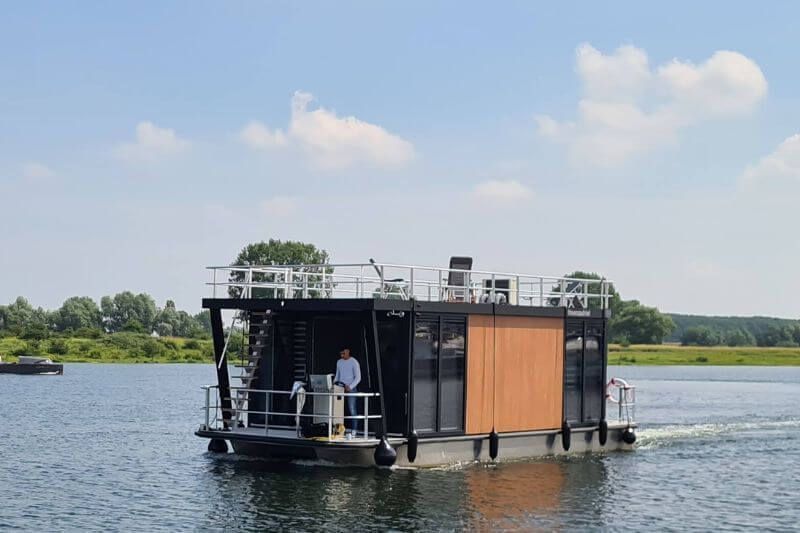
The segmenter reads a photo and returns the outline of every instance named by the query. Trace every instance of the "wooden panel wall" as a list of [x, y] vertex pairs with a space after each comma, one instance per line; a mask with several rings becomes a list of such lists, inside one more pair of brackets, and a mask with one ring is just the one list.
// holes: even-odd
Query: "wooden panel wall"
[[560, 318], [497, 316], [495, 324], [495, 430], [501, 432], [560, 428], [562, 421], [563, 379], [564, 320]]
[[467, 387], [466, 396], [466, 434], [490, 433], [493, 426], [492, 414], [494, 397], [493, 392], [494, 370], [492, 359], [494, 352], [494, 317], [490, 315], [470, 315], [468, 319]]

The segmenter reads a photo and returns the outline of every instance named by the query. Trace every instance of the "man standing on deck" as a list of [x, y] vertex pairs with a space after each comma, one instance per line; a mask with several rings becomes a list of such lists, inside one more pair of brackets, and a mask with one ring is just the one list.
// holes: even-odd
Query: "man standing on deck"
[[[341, 383], [344, 387], [345, 392], [357, 393], [357, 386], [360, 382], [361, 378], [360, 365], [356, 358], [352, 357], [349, 348], [343, 348], [340, 353], [340, 360], [337, 361], [334, 383]], [[347, 416], [356, 416], [357, 412], [357, 398], [353, 396], [346, 396]], [[356, 431], [358, 426], [355, 419], [345, 419], [345, 425], [350, 432]]]

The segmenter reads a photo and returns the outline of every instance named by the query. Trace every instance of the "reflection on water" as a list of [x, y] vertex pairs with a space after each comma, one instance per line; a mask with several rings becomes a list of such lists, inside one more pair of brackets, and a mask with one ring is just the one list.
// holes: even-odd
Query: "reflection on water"
[[564, 525], [560, 518], [564, 504], [573, 512], [596, 513], [604, 506], [606, 497], [614, 492], [608, 488], [604, 456], [589, 456], [564, 460], [506, 463], [499, 465], [474, 465], [437, 469], [400, 469], [386, 470], [341, 468], [311, 464], [274, 463], [265, 461], [207, 454], [208, 468], [203, 481], [204, 491], [218, 495], [217, 504], [208, 510], [207, 524], [224, 517], [225, 526], [256, 530], [277, 527], [304, 529], [322, 527], [326, 529], [348, 528], [360, 525], [375, 528], [425, 529], [440, 528], [446, 524], [470, 528], [496, 527], [503, 528], [538, 527], [548, 528]]
[[518, 530], [655, 529], [792, 529], [800, 522], [800, 481], [796, 475], [800, 457], [800, 369], [746, 368], [612, 368], [608, 374], [630, 378], [639, 388], [637, 413], [644, 423], [636, 452], [436, 469], [357, 469], [308, 464], [282, 464], [204, 452], [206, 443], [191, 434], [200, 421], [201, 385], [215, 381], [211, 365], [67, 365], [64, 377], [0, 376], [0, 447], [0, 529], [169, 531], [206, 529], [277, 530], [393, 530], [514, 529]]

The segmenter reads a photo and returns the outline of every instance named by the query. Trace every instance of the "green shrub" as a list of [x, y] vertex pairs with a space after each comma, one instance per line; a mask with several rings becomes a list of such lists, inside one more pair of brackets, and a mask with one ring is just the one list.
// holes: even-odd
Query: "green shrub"
[[104, 333], [101, 329], [97, 328], [87, 327], [82, 327], [77, 329], [74, 333], [75, 338], [76, 337], [94, 339], [100, 338]]
[[162, 338], [158, 340], [162, 345], [163, 345], [170, 350], [174, 351], [178, 351], [179, 347], [178, 343], [176, 340], [167, 338]]
[[12, 355], [19, 356], [42, 356], [42, 352], [39, 346], [38, 342], [26, 342], [23, 346], [16, 349], [12, 351]]
[[101, 359], [102, 357], [102, 353], [99, 349], [95, 348], [91, 349], [86, 356], [92, 359]]
[[57, 338], [50, 341], [48, 352], [53, 354], [60, 355], [64, 355], [68, 353], [68, 345], [65, 339]]
[[152, 338], [145, 338], [143, 341], [139, 350], [140, 354], [145, 357], [152, 359], [155, 358], [167, 356], [167, 348], [160, 342]]
[[93, 343], [87, 340], [83, 340], [76, 343], [76, 350], [79, 355], [84, 355], [88, 353], [93, 347]]
[[708, 362], [708, 358], [704, 356], [700, 356], [696, 357], [695, 361], [700, 363], [704, 363]]
[[191, 340], [186, 341], [183, 347], [186, 350], [197, 350], [201, 349], [201, 343], [197, 340], [193, 339], [189, 339]]
[[112, 345], [122, 349], [132, 351], [141, 348], [144, 339], [152, 340], [139, 334], [127, 332], [113, 333], [107, 341]]
[[19, 337], [26, 340], [43, 340], [49, 338], [50, 334], [50, 330], [45, 325], [41, 324], [31, 324], [23, 329]]

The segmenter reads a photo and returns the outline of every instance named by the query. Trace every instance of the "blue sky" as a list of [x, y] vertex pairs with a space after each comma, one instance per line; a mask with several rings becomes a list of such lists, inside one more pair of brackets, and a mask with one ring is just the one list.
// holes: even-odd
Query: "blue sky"
[[616, 280], [623, 295], [674, 312], [798, 316], [789, 294], [800, 290], [796, 201], [800, 187], [800, 109], [794, 24], [800, 8], [788, 2], [761, 6], [732, 2], [542, 6], [527, 2], [493, 4], [437, 3], [82, 2], [78, 4], [26, 2], [6, 6], [0, 22], [0, 191], [4, 231], [0, 235], [0, 303], [23, 293], [37, 305], [53, 307], [72, 294], [96, 297], [126, 289], [145, 291], [194, 311], [205, 293], [203, 265], [227, 263], [245, 243], [270, 237], [300, 239], [326, 247], [337, 261], [381, 260], [443, 265], [451, 254], [473, 254], [477, 267], [557, 275], [576, 268], [600, 271]]

